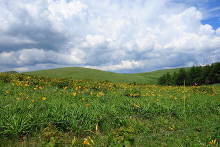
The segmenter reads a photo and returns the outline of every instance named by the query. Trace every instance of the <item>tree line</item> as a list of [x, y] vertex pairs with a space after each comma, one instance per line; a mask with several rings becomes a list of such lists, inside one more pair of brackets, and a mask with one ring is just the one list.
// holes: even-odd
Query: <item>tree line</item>
[[188, 86], [199, 85], [211, 84], [220, 83], [220, 62], [218, 62], [210, 65], [202, 66], [192, 66], [194, 67], [184, 69], [184, 68], [179, 69], [179, 71], [172, 74], [168, 72], [160, 77], [157, 82], [161, 85], [184, 85], [184, 84]]

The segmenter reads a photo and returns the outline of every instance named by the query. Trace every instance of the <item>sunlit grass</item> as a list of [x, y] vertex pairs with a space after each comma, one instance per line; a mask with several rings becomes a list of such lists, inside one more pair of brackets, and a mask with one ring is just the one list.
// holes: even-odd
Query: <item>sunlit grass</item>
[[121, 145], [134, 146], [178, 146], [182, 145], [189, 146], [198, 146], [215, 145], [219, 144], [220, 134], [220, 86], [188, 87], [145, 85], [122, 83], [114, 83], [106, 81], [74, 80], [67, 80], [42, 78], [18, 74], [6, 74], [0, 73], [0, 128], [1, 144], [10, 145], [20, 145], [25, 144], [28, 146], [35, 145], [39, 146], [52, 145], [83, 146], [83, 145], [96, 146], [117, 146]]

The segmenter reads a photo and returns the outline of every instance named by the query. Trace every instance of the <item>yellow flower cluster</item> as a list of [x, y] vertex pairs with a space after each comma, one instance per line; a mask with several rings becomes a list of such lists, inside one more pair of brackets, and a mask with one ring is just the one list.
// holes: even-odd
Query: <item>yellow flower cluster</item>
[[34, 90], [42, 90], [44, 88], [41, 86], [36, 85], [34, 88]]
[[74, 92], [71, 94], [75, 97], [77, 94], [78, 93]]
[[105, 95], [104, 92], [98, 92], [96, 96], [99, 97], [101, 97]]
[[48, 99], [46, 97], [42, 97], [41, 100], [44, 101]]
[[8, 90], [7, 91], [6, 89], [5, 94], [10, 94], [12, 92]]
[[134, 97], [139, 97], [141, 95], [137, 93], [130, 93], [129, 96]]
[[83, 144], [86, 145], [91, 146], [89, 145], [94, 145], [94, 141], [92, 140], [90, 136], [86, 137], [88, 138], [84, 138]]
[[212, 140], [207, 144], [213, 145], [216, 145], [217, 144], [217, 140], [216, 139], [214, 139]]

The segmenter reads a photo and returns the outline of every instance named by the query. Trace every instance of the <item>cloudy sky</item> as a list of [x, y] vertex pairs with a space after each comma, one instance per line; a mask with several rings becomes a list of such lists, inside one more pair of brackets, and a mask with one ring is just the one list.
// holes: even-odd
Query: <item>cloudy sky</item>
[[206, 64], [218, 61], [220, 61], [220, 0], [0, 0], [0, 71], [16, 70], [17, 71], [26, 71], [51, 68], [73, 66], [78, 66], [87, 67], [110, 71], [127, 73], [149, 71], [160, 69]]

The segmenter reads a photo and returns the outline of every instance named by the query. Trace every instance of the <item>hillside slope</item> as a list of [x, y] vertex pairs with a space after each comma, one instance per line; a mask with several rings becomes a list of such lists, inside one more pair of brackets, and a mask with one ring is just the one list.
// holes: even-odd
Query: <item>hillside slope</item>
[[94, 69], [79, 67], [66, 67], [64, 68], [60, 68], [44, 70], [35, 71], [29, 72], [25, 72], [24, 74], [32, 75], [36, 75], [41, 76], [55, 78], [68, 78], [76, 80], [83, 80], [87, 79], [92, 80], [106, 80], [114, 82], [123, 82], [130, 83], [135, 82], [140, 83], [155, 84], [157, 83], [157, 79], [162, 75], [168, 72], [172, 73], [172, 72], [180, 70], [178, 69], [171, 69], [161, 70], [150, 72], [141, 73], [129, 74], [125, 74], [110, 72], [103, 71]]

